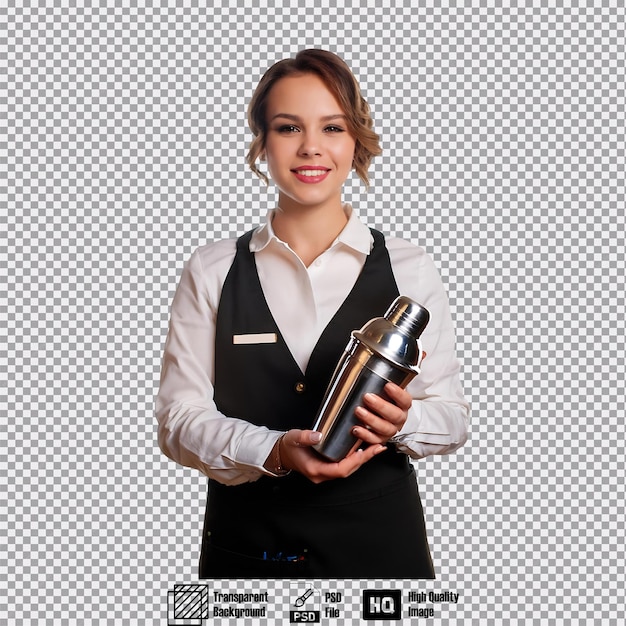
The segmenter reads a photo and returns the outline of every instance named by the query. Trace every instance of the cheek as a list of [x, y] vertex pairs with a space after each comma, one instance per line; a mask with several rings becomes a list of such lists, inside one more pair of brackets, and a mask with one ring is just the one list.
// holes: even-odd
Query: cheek
[[351, 162], [355, 159], [354, 158], [356, 147], [356, 142], [353, 138], [351, 140], [346, 147], [346, 159]]
[[271, 153], [268, 149], [266, 145], [261, 152], [258, 157], [259, 161], [263, 163], [266, 169], [269, 170], [271, 166], [272, 159], [271, 157]]
[[343, 160], [345, 165], [348, 169], [352, 169], [354, 160], [355, 150], [355, 144], [351, 142], [351, 144], [345, 147]]
[[275, 160], [276, 156], [280, 155], [280, 146], [277, 146], [277, 143], [270, 133], [266, 138], [264, 143], [263, 152], [266, 161]]

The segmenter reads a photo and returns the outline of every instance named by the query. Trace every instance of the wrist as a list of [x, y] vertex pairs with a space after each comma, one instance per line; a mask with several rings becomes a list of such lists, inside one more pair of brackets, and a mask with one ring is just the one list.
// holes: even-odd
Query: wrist
[[279, 437], [279, 438], [272, 449], [264, 467], [274, 475], [280, 477], [288, 475], [292, 470], [286, 468], [283, 464], [283, 458], [281, 454], [281, 445], [286, 434], [285, 433]]

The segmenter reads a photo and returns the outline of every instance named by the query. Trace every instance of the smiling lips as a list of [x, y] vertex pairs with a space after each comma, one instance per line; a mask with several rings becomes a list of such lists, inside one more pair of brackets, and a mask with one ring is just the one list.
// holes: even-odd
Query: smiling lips
[[299, 181], [310, 184], [318, 183], [325, 179], [330, 171], [330, 169], [318, 166], [304, 166], [291, 170]]

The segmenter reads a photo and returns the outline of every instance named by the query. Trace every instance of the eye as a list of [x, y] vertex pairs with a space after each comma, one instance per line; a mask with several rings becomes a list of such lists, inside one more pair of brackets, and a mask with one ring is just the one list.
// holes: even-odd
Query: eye
[[327, 126], [324, 130], [325, 130], [325, 132], [335, 133], [339, 133], [344, 132], [344, 129], [338, 126], [332, 125], [331, 126]]
[[278, 127], [277, 130], [280, 133], [287, 134], [297, 132], [299, 132], [299, 130], [296, 126], [292, 125], [285, 125]]

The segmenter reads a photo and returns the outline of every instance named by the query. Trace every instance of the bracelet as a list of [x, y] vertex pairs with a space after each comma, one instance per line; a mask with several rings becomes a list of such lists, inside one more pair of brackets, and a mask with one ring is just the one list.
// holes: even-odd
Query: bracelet
[[275, 449], [275, 453], [273, 461], [274, 468], [275, 468], [273, 473], [279, 476], [287, 476], [292, 471], [283, 467], [280, 454], [280, 445], [286, 434], [285, 432], [278, 440]]

